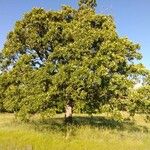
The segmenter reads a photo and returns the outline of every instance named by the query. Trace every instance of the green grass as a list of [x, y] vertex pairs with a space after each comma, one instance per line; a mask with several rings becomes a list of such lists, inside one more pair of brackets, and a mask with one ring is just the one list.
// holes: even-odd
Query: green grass
[[74, 115], [74, 122], [72, 126], [66, 127], [63, 123], [63, 115], [58, 115], [51, 119], [41, 120], [38, 116], [34, 116], [29, 123], [23, 123], [16, 120], [13, 114], [0, 114], [0, 150], [150, 150], [150, 123], [146, 123], [142, 115], [135, 115], [135, 121], [128, 121], [128, 120], [120, 122], [112, 119], [103, 115], [95, 115], [92, 119], [86, 115]]

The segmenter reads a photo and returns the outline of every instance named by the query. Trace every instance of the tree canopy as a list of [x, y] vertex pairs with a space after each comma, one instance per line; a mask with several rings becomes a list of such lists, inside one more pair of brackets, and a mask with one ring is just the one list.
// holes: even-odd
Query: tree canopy
[[141, 59], [141, 55], [139, 52], [140, 46], [132, 42], [126, 37], [120, 37], [117, 33], [113, 17], [109, 15], [97, 14], [94, 9], [96, 6], [96, 0], [79, 0], [79, 9], [75, 9], [68, 6], [63, 6], [61, 10], [57, 11], [47, 11], [41, 8], [34, 8], [29, 12], [25, 14], [21, 20], [17, 21], [13, 30], [8, 35], [7, 40], [2, 51], [2, 73], [0, 77], [0, 89], [1, 105], [3, 109], [12, 112], [20, 112], [25, 114], [46, 112], [47, 113], [63, 112], [66, 104], [69, 100], [73, 101], [76, 111], [91, 113], [100, 112], [102, 107], [109, 105], [111, 109], [120, 106], [123, 98], [128, 96], [129, 90], [134, 84], [134, 75], [140, 74], [140, 71], [143, 66], [139, 64], [135, 64], [133, 61]]
[[84, 7], [88, 7], [94, 9], [97, 5], [97, 4], [96, 0], [79, 0], [79, 4], [78, 2], [80, 8]]

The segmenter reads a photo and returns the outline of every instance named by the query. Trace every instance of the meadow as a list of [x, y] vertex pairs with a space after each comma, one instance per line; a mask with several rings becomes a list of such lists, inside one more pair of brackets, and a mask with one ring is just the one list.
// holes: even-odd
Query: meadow
[[134, 120], [129, 120], [125, 119], [121, 121], [115, 120], [108, 116], [104, 115], [95, 115], [91, 117], [87, 115], [74, 115], [74, 120], [72, 125], [68, 126], [64, 125], [64, 114], [57, 115], [50, 119], [42, 119], [37, 115], [32, 117], [30, 122], [26, 123], [20, 122], [22, 121], [17, 120], [13, 114], [4, 113], [0, 115], [0, 150], [150, 150], [150, 122], [146, 122], [143, 115], [136, 115]]

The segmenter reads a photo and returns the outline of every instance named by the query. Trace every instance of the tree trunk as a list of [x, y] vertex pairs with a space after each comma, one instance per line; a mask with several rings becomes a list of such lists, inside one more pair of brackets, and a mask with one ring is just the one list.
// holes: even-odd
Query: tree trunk
[[68, 101], [68, 102], [65, 109], [65, 123], [68, 124], [72, 124], [72, 120], [73, 108], [73, 101], [69, 100], [71, 101]]

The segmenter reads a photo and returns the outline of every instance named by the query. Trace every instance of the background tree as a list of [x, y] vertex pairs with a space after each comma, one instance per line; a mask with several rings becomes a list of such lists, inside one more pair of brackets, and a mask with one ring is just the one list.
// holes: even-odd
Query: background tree
[[72, 113], [68, 116], [67, 110], [73, 109], [91, 114], [93, 113], [100, 112], [103, 106], [109, 106], [110, 111], [118, 107], [118, 104], [122, 105], [121, 101], [122, 97], [127, 97], [130, 89], [134, 84], [133, 76], [138, 73], [138, 65], [134, 64], [134, 59], [141, 59], [141, 55], [138, 51], [140, 47], [127, 39], [118, 36], [112, 16], [97, 14], [94, 9], [96, 5], [96, 1], [92, 0], [79, 0], [79, 9], [76, 10], [68, 6], [63, 6], [60, 11], [46, 11], [40, 8], [34, 8], [32, 11], [25, 14], [22, 20], [16, 22], [14, 29], [9, 33], [2, 53], [3, 57], [3, 67], [7, 71], [2, 73], [2, 81], [1, 85], [3, 92], [3, 103], [6, 110], [13, 111], [19, 111], [21, 115], [35, 113], [37, 112], [49, 114], [59, 112], [63, 112], [66, 106], [66, 116], [71, 117]]
[[150, 79], [150, 74], [149, 70], [145, 70], [145, 76], [142, 81], [143, 81], [139, 87], [131, 90], [128, 99], [129, 97], [128, 109], [131, 116], [133, 116], [136, 114], [134, 113], [139, 113], [146, 114], [147, 119], [150, 119], [149, 117], [150, 111], [150, 81], [149, 83]]

